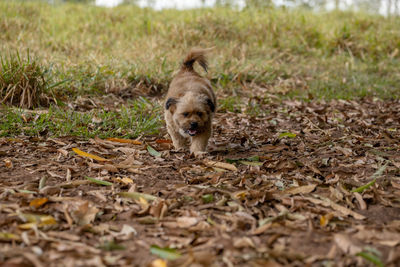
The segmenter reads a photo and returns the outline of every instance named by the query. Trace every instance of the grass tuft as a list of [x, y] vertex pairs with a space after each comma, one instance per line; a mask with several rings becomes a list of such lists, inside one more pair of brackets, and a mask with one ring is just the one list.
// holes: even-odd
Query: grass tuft
[[18, 52], [14, 54], [10, 54], [7, 56], [0, 55], [0, 59], [1, 63], [0, 68], [0, 103], [4, 104], [5, 103], [21, 107], [22, 108], [31, 108], [39, 106], [41, 97], [47, 89], [47, 82], [45, 78], [45, 69], [40, 65], [36, 59], [31, 58], [28, 50], [26, 59], [21, 58]]

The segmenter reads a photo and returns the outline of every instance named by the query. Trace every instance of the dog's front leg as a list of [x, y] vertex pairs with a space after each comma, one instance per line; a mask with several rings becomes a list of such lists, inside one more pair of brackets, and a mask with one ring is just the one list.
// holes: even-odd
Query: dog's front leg
[[184, 137], [177, 132], [172, 129], [169, 127], [167, 127], [167, 130], [169, 134], [171, 137], [175, 150], [182, 150], [186, 147], [187, 141]]
[[206, 149], [210, 136], [210, 132], [204, 132], [191, 138], [191, 142], [190, 151], [192, 153], [196, 156], [200, 156], [206, 153]]

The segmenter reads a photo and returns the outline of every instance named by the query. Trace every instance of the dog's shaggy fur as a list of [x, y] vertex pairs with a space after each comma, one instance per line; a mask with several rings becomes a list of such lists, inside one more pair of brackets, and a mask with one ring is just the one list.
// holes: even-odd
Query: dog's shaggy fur
[[175, 150], [184, 149], [190, 142], [190, 152], [196, 155], [203, 154], [206, 150], [207, 145], [212, 132], [212, 120], [216, 107], [216, 98], [209, 80], [201, 76], [194, 70], [193, 65], [196, 61], [207, 71], [207, 62], [205, 56], [208, 49], [192, 49], [186, 57], [179, 72], [173, 79], [171, 83], [166, 97], [164, 114], [168, 132], [172, 139]]

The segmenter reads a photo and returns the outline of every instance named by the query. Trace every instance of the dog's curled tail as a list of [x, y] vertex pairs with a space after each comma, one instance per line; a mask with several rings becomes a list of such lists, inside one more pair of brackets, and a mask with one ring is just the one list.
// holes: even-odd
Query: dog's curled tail
[[203, 49], [199, 48], [195, 48], [191, 49], [184, 60], [181, 68], [182, 70], [193, 71], [193, 64], [197, 61], [202, 68], [207, 72], [208, 64], [207, 60], [205, 56], [206, 53], [213, 49], [213, 47], [211, 48]]

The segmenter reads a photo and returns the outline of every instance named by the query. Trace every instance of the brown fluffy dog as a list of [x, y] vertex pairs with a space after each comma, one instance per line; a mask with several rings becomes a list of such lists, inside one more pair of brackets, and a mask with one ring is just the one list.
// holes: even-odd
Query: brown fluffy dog
[[166, 97], [164, 114], [168, 132], [172, 139], [174, 147], [178, 150], [186, 147], [190, 142], [190, 152], [196, 155], [200, 155], [206, 151], [207, 144], [212, 132], [212, 120], [216, 105], [216, 98], [211, 86], [209, 80], [201, 76], [194, 70], [193, 65], [196, 61], [207, 71], [207, 62], [205, 56], [208, 49], [192, 49], [186, 57], [179, 72], [173, 79], [171, 83]]

